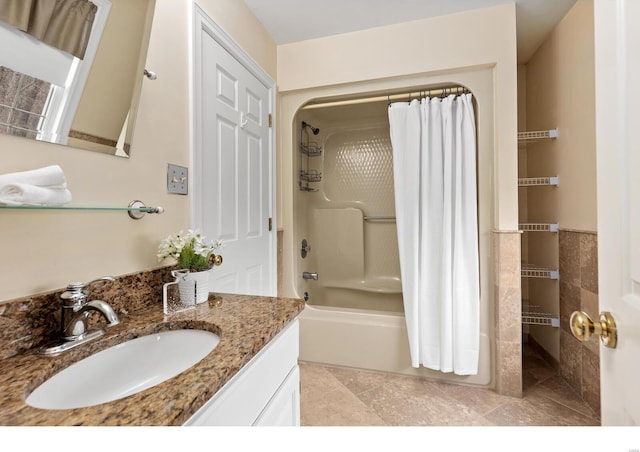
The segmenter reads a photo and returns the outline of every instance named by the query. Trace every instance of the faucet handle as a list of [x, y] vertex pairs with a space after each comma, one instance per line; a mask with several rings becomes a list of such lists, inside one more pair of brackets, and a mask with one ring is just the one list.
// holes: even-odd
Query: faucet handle
[[116, 281], [113, 277], [109, 276], [105, 276], [85, 283], [79, 282], [73, 282], [68, 285], [65, 292], [60, 296], [64, 301], [66, 305], [76, 305], [83, 304], [85, 300], [88, 293], [87, 291], [83, 291], [84, 288], [91, 284], [102, 281]]
[[109, 276], [105, 276], [88, 282], [87, 283], [77, 282], [73, 282], [68, 285], [67, 288], [68, 291], [79, 291], [83, 289], [87, 286], [97, 282], [104, 281], [115, 281], [114, 277]]

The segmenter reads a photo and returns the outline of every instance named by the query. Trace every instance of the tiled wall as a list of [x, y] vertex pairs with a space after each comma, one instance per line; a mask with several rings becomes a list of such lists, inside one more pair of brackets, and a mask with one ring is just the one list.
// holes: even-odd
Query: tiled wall
[[522, 337], [521, 314], [521, 258], [521, 234], [517, 231], [513, 232], [495, 231], [493, 235], [494, 289], [496, 357], [495, 364], [496, 391], [498, 394], [516, 397], [522, 397]]
[[580, 310], [586, 312], [593, 320], [599, 317], [598, 286], [597, 238], [596, 233], [561, 230], [559, 236], [560, 310], [561, 329], [560, 334], [560, 374], [596, 413], [600, 412], [599, 338], [593, 335], [588, 342], [580, 342], [571, 333], [569, 322], [572, 312]]

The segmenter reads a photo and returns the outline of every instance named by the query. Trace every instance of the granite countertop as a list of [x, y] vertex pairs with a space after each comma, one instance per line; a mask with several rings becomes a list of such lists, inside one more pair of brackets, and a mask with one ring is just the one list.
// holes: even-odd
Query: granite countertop
[[[34, 351], [0, 360], [0, 425], [182, 425], [276, 335], [304, 309], [304, 302], [298, 299], [222, 294], [210, 294], [209, 301], [193, 309], [168, 316], [163, 315], [162, 304], [120, 316], [121, 323], [108, 329], [104, 336], [94, 341], [77, 347], [55, 357], [39, 355]], [[120, 342], [161, 331], [182, 328], [192, 328], [210, 331], [221, 337], [218, 346], [200, 362], [177, 376], [149, 389], [119, 400], [86, 408], [66, 410], [44, 410], [27, 406], [24, 401], [29, 393], [54, 374], [77, 361]]]

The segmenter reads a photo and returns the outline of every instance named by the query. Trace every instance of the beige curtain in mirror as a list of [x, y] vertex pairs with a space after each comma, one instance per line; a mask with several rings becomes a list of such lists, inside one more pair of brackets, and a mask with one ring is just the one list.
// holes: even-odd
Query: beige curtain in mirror
[[0, 20], [14, 26], [47, 44], [69, 53], [83, 60], [97, 9], [96, 5], [87, 0], [0, 0]]

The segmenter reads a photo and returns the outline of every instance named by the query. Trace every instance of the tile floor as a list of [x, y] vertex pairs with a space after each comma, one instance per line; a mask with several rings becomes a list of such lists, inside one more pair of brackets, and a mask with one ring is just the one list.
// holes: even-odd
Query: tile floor
[[524, 394], [522, 399], [501, 396], [490, 390], [431, 381], [414, 377], [394, 375], [362, 370], [333, 367], [301, 362], [301, 425], [307, 426], [600, 426], [599, 416], [577, 396], [551, 366], [529, 347], [524, 348], [523, 382]]

